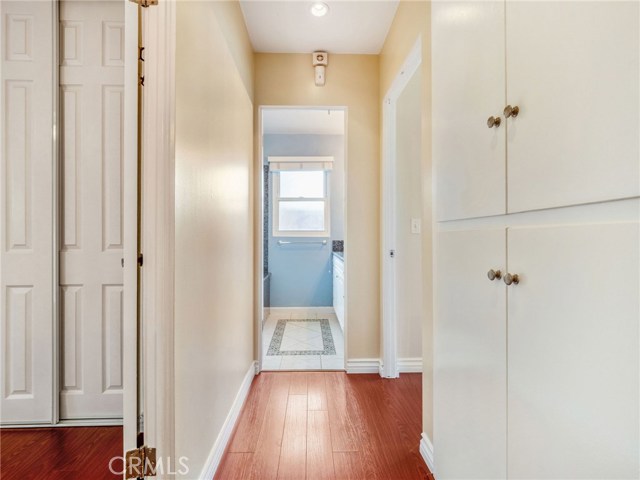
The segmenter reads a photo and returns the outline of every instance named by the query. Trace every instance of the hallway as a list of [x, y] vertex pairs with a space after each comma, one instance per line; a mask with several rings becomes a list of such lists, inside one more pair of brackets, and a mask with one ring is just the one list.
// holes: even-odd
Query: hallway
[[275, 373], [262, 373], [256, 377], [215, 479], [220, 480], [276, 479], [397, 480], [432, 479], [418, 451], [421, 429], [421, 374], [402, 374], [398, 380], [385, 380], [376, 375], [347, 375], [342, 372], [279, 372]]

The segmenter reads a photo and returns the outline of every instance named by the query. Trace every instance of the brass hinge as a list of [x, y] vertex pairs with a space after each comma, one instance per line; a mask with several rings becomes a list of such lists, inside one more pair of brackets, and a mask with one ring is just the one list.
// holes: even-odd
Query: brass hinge
[[158, 4], [158, 0], [130, 0], [130, 1], [139, 5], [142, 7], [148, 7], [152, 5], [156, 5]]
[[126, 469], [125, 474], [125, 479], [134, 479], [143, 478], [156, 475], [156, 449], [147, 446], [143, 446], [133, 450], [127, 451], [125, 455], [125, 465]]
[[137, 262], [139, 267], [142, 267], [144, 262], [143, 254], [141, 253], [139, 253], [137, 258]]

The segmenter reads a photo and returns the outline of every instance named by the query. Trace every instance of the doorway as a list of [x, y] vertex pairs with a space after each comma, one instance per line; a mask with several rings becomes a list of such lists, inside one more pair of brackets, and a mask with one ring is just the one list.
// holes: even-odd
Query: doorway
[[346, 264], [345, 235], [346, 109], [329, 107], [298, 108], [260, 107], [260, 153], [262, 172], [260, 195], [262, 200], [261, 233], [261, 270], [259, 344], [262, 370], [345, 370], [345, 334], [346, 330], [345, 287]]
[[383, 279], [382, 305], [383, 319], [383, 359], [382, 376], [395, 379], [402, 372], [422, 372], [422, 319], [423, 315], [422, 298], [422, 178], [421, 173], [422, 151], [422, 124], [421, 111], [422, 105], [421, 38], [418, 38], [413, 49], [405, 61], [384, 100], [383, 117], [384, 150], [383, 155], [383, 246], [382, 257]]

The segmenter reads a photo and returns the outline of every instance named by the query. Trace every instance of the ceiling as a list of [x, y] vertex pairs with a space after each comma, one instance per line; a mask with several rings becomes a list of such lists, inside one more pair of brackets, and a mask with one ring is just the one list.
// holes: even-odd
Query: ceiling
[[344, 110], [312, 109], [298, 109], [291, 108], [287, 109], [264, 109], [262, 118], [263, 134], [309, 134], [340, 135], [344, 135]]
[[323, 17], [315, 17], [309, 12], [313, 1], [299, 0], [280, 1], [258, 0], [239, 0], [253, 47], [256, 52], [279, 53], [310, 53], [314, 51], [325, 51], [338, 54], [379, 54], [398, 6], [398, 0], [323, 1], [329, 6], [329, 12]]

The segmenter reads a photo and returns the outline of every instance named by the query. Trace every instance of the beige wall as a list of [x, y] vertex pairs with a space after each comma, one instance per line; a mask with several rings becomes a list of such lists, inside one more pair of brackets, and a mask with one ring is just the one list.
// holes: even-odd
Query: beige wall
[[[380, 203], [379, 110], [379, 67], [378, 56], [364, 55], [330, 55], [326, 75], [326, 86], [315, 87], [310, 54], [255, 54], [255, 95], [256, 117], [258, 107], [271, 105], [280, 106], [348, 106], [346, 177], [346, 239], [347, 283], [347, 358], [379, 358], [380, 343], [379, 280], [379, 259], [380, 255], [379, 232]], [[260, 162], [260, 155], [256, 154], [256, 161]]]
[[239, 47], [249, 44], [238, 3], [189, 2], [177, 2], [176, 87], [176, 236], [175, 240], [176, 286], [175, 322], [176, 410], [176, 457], [189, 456], [189, 478], [197, 478], [229, 412], [242, 381], [253, 362], [253, 219], [252, 196], [253, 154], [253, 107], [250, 93], [253, 85], [250, 49]]
[[397, 283], [396, 287], [397, 321], [397, 355], [399, 359], [422, 358], [422, 322], [424, 318], [422, 296], [422, 235], [412, 233], [411, 222], [413, 218], [422, 219], [421, 157], [422, 153], [421, 130], [421, 103], [422, 75], [419, 69], [413, 75], [398, 98], [396, 105], [396, 202], [395, 209], [397, 254], [395, 259]]
[[422, 334], [423, 341], [423, 430], [432, 440], [433, 436], [433, 307], [432, 280], [432, 233], [431, 176], [431, 100], [430, 9], [429, 3], [421, 1], [401, 1], [380, 56], [380, 95], [382, 100], [398, 73], [400, 68], [420, 34], [422, 35], [422, 158], [422, 238], [423, 302], [424, 314]]

